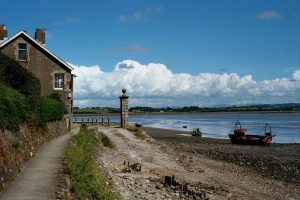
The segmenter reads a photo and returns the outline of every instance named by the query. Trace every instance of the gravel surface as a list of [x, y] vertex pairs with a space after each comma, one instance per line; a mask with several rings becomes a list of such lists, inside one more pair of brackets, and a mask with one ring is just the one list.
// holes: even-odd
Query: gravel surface
[[[271, 152], [276, 152], [271, 156], [267, 148], [257, 147], [244, 147], [236, 145], [231, 145], [227, 140], [220, 140], [202, 139], [191, 137], [185, 133], [167, 130], [145, 128], [144, 130], [153, 137], [147, 136], [146, 140], [137, 139], [132, 133], [126, 130], [119, 128], [98, 127], [99, 131], [105, 133], [116, 145], [115, 149], [104, 148], [99, 157], [99, 166], [109, 173], [112, 182], [125, 199], [273, 199], [299, 199], [300, 193], [300, 188], [297, 179], [281, 178], [271, 177], [258, 172], [261, 166], [251, 166], [253, 161], [247, 157], [249, 155], [253, 156], [256, 161], [256, 152], [263, 152], [262, 158], [277, 159], [281, 163], [298, 162], [299, 145], [290, 145], [290, 149], [284, 146], [284, 152], [280, 151], [280, 145], [275, 149], [267, 147]], [[165, 184], [165, 177], [175, 176], [174, 180], [171, 185]], [[245, 156], [234, 155], [242, 151]], [[241, 161], [235, 163], [235, 156]], [[287, 154], [294, 158], [285, 158]], [[139, 164], [141, 167], [141, 172], [139, 170]], [[229, 160], [227, 157], [233, 157]]]
[[272, 144], [269, 146], [259, 146], [247, 145], [231, 144], [230, 140], [224, 140], [207, 138], [193, 137], [187, 132], [169, 130], [165, 129], [147, 128], [143, 128], [147, 133], [155, 139], [169, 144], [170, 143], [176, 147], [182, 149], [186, 152], [198, 154], [206, 157], [229, 162], [252, 169], [252, 171], [262, 176], [266, 177], [300, 184], [300, 144]]

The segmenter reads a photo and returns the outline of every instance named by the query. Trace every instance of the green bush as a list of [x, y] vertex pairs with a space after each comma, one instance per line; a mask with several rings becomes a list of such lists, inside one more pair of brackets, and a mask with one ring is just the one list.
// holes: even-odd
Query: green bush
[[0, 128], [2, 129], [6, 129], [17, 130], [20, 124], [24, 122], [29, 114], [30, 114], [30, 107], [28, 99], [23, 95], [17, 91], [1, 83], [0, 84]]
[[63, 117], [65, 112], [65, 106], [62, 102], [58, 101], [55, 99], [47, 97], [42, 97], [41, 100], [40, 114], [41, 120], [42, 123], [54, 121], [62, 120]]
[[39, 80], [33, 74], [23, 67], [16, 61], [3, 54], [0, 51], [0, 82], [18, 91], [29, 99], [30, 107], [29, 105], [29, 110], [27, 114], [28, 120], [36, 124], [39, 120], [40, 98], [41, 88]]
[[53, 94], [48, 95], [48, 97], [55, 100], [59, 102], [61, 102], [62, 105], [64, 105], [64, 114], [67, 114], [68, 112], [67, 108], [64, 103], [61, 99], [61, 94], [56, 92], [51, 93]]
[[54, 99], [58, 101], [61, 101], [62, 102], [61, 98], [61, 94], [57, 92], [53, 92], [52, 94], [48, 95], [48, 97]]
[[3, 82], [4, 84], [9, 86], [19, 91], [23, 94], [30, 97], [36, 97], [32, 100], [35, 100], [39, 101], [39, 99], [41, 88], [39, 80], [30, 72], [19, 64], [19, 63], [5, 55], [0, 52], [0, 82]]
[[70, 175], [71, 185], [71, 190], [74, 192], [76, 199], [82, 200], [89, 199], [93, 199], [97, 200], [104, 199], [108, 200], [112, 199], [116, 200], [121, 199], [119, 194], [113, 191], [113, 187], [107, 184], [108, 179], [107, 176], [99, 171], [96, 159], [99, 148], [99, 140], [94, 133], [86, 129], [81, 129], [80, 133], [72, 136], [70, 143], [66, 149], [64, 153], [65, 157], [65, 162], [66, 172]]

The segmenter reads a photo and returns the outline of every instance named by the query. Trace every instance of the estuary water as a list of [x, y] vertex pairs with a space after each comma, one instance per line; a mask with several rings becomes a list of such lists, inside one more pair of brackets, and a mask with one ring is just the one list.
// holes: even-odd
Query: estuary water
[[[264, 127], [267, 122], [271, 125], [273, 135], [277, 135], [273, 139], [273, 143], [300, 143], [300, 113], [203, 113], [199, 114], [177, 114], [133, 115], [129, 115], [129, 123], [133, 124], [137, 123], [141, 123], [143, 126], [178, 130], [190, 132], [194, 128], [200, 128], [201, 131], [204, 132], [203, 137], [217, 138], [224, 139], [228, 139], [228, 135], [232, 130], [236, 121], [240, 121], [243, 128], [246, 128], [248, 134], [264, 134]], [[119, 122], [120, 119], [118, 115], [110, 116], [111, 122]]]

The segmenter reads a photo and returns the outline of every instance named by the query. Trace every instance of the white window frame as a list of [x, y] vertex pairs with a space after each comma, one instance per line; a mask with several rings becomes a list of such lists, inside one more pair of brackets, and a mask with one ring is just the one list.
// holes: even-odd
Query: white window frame
[[54, 76], [54, 89], [57, 90], [64, 90], [65, 80], [65, 78], [64, 73], [55, 73]]
[[[18, 43], [18, 60], [21, 61], [27, 61], [27, 44], [25, 43]], [[23, 52], [25, 51], [25, 57], [26, 55], [25, 59], [20, 59], [20, 51], [24, 51]], [[25, 46], [25, 48], [20, 48], [20, 44], [24, 44]]]

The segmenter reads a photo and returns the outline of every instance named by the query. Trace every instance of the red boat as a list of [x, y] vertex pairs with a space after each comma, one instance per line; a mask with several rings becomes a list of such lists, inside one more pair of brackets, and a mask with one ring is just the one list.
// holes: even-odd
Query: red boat
[[246, 134], [247, 130], [242, 128], [240, 122], [237, 122], [233, 130], [233, 135], [231, 132], [229, 135], [231, 142], [235, 144], [244, 144], [263, 145], [268, 145], [272, 143], [272, 137], [275, 137], [275, 135], [272, 135], [271, 129], [271, 125], [270, 124], [266, 124], [265, 127], [265, 131], [264, 135], [250, 135]]

